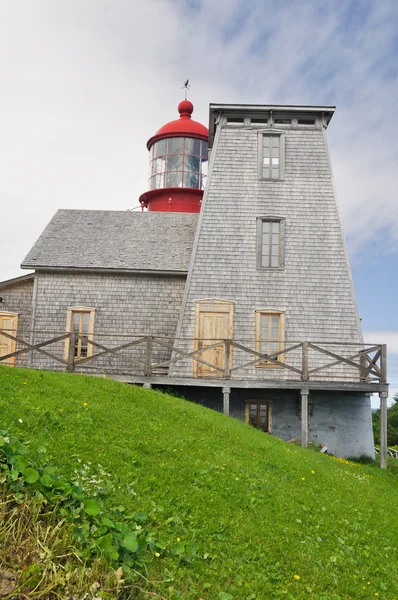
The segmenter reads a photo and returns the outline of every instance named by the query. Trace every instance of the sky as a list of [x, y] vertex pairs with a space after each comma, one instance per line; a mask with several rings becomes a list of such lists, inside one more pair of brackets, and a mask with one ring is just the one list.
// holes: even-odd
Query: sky
[[336, 105], [336, 112], [327, 131], [339, 204], [351, 262], [358, 305], [366, 341], [388, 343], [391, 397], [398, 392], [398, 203], [398, 126], [394, 116], [398, 110], [398, 2], [394, 0], [275, 0], [24, 0], [0, 0], [0, 281], [24, 274], [18, 266], [58, 208], [127, 210], [137, 207], [139, 195], [147, 189], [148, 160], [146, 141], [164, 123], [177, 117], [176, 106], [183, 97], [182, 83], [189, 77], [191, 84], [189, 97], [195, 106], [194, 118], [207, 125], [209, 103], [289, 104]]

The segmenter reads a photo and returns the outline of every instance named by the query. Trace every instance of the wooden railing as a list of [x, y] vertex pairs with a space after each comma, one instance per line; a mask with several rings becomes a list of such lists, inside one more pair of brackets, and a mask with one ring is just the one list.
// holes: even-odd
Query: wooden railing
[[[183, 377], [235, 379], [282, 379], [286, 377], [300, 381], [343, 380], [373, 383], [387, 383], [386, 358], [386, 346], [381, 344], [367, 344], [340, 342], [285, 342], [274, 353], [259, 352], [261, 341], [237, 340], [233, 339], [203, 340], [152, 335], [104, 334], [95, 333], [94, 340], [73, 332], [69, 333], [39, 331], [22, 332], [0, 329], [0, 335], [15, 346], [14, 350], [0, 357], [0, 362], [21, 364], [20, 357], [30, 354], [29, 366], [45, 368], [64, 368], [70, 372], [77, 370], [112, 372], [149, 377], [173, 375]], [[75, 356], [77, 338], [84, 340], [87, 348], [87, 356]]]

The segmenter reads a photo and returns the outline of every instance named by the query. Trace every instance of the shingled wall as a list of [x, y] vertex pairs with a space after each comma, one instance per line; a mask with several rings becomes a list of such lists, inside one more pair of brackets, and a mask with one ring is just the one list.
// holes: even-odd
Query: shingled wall
[[[3, 282], [0, 286], [0, 296], [2, 299], [0, 306], [0, 311], [12, 312], [18, 314], [18, 322], [17, 337], [25, 340], [29, 343], [29, 331], [31, 328], [31, 311], [34, 280], [33, 276], [23, 276], [9, 282]], [[15, 358], [15, 366], [25, 366], [28, 361], [28, 354], [21, 354]], [[22, 344], [17, 343], [16, 350], [19, 350], [23, 348]]]
[[[258, 180], [258, 127], [222, 126], [213, 149], [213, 162], [197, 232], [197, 246], [193, 254], [187, 288], [179, 325], [180, 336], [194, 337], [195, 300], [215, 298], [234, 301], [235, 309], [233, 338], [238, 339], [255, 339], [255, 311], [262, 309], [279, 309], [286, 312], [286, 340], [297, 341], [307, 340], [361, 342], [361, 336], [349, 267], [334, 192], [326, 140], [322, 128], [286, 128], [285, 177], [283, 181]], [[285, 267], [279, 270], [261, 270], [256, 267], [256, 218], [268, 216], [285, 217]], [[246, 377], [290, 378], [289, 372], [276, 369], [254, 369], [240, 373]], [[174, 375], [192, 374], [192, 365], [187, 362], [178, 364], [171, 370]], [[238, 350], [234, 359], [248, 362], [248, 355], [239, 357]], [[298, 353], [295, 360], [299, 363]]]
[[[34, 328], [44, 332], [35, 334], [35, 342], [51, 338], [50, 332], [65, 332], [66, 328], [67, 308], [79, 306], [95, 308], [94, 340], [108, 347], [113, 347], [128, 342], [122, 337], [117, 338], [117, 334], [134, 335], [151, 334], [165, 336], [174, 336], [185, 283], [185, 277], [168, 275], [110, 274], [43, 272], [37, 274], [37, 293], [35, 307]], [[85, 371], [110, 371], [122, 369], [125, 373], [130, 363], [109, 355], [86, 364]], [[35, 352], [31, 366], [64, 370], [64, 366], [54, 360]], [[145, 345], [138, 349], [126, 351], [126, 355], [143, 360], [145, 355]], [[62, 358], [64, 351], [64, 341], [51, 346], [50, 350]], [[154, 353], [154, 359], [166, 359], [170, 353], [165, 349], [157, 348]]]

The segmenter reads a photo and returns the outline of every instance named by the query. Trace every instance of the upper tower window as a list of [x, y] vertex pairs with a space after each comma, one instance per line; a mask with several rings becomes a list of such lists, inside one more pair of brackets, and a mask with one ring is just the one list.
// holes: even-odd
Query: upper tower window
[[259, 179], [276, 180], [280, 180], [284, 178], [285, 148], [285, 133], [271, 130], [269, 131], [259, 133]]
[[285, 219], [277, 217], [257, 217], [257, 266], [264, 269], [280, 269], [284, 267], [284, 245]]
[[150, 174], [150, 189], [154, 189], [175, 187], [203, 189], [206, 175], [203, 171], [203, 165], [207, 160], [207, 142], [199, 139], [184, 137], [174, 137], [160, 140], [153, 144], [151, 151]]

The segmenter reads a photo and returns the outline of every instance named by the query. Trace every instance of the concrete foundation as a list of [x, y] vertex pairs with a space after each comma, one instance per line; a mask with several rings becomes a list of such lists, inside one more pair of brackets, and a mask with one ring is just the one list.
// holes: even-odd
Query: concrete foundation
[[[308, 441], [326, 445], [329, 453], [342, 458], [366, 456], [374, 458], [374, 444], [372, 424], [370, 394], [347, 392], [311, 391], [309, 396], [308, 413]], [[230, 416], [245, 421], [245, 409], [246, 401], [263, 399], [272, 403], [272, 434], [284, 440], [301, 439], [301, 401], [300, 390], [282, 390], [236, 389], [231, 388], [229, 400]], [[179, 386], [174, 389], [185, 398], [217, 411], [223, 412], [223, 393], [221, 388]], [[161, 390], [165, 387], [153, 385]]]

